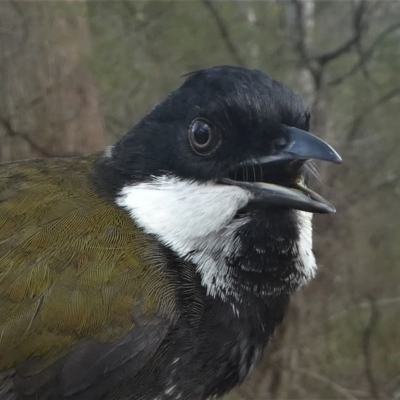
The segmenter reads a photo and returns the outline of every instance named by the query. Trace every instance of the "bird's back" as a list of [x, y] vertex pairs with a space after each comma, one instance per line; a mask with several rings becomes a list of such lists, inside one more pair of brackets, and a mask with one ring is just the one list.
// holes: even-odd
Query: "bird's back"
[[[39, 160], [7, 164], [0, 167], [0, 369], [4, 382], [0, 384], [0, 398], [4, 399], [9, 390], [6, 377], [13, 374], [13, 368], [18, 367], [22, 391], [32, 392], [43, 384], [40, 380], [52, 379], [49, 375], [58, 375], [57, 368], [52, 368], [60, 358], [73, 352], [74, 348], [82, 348], [84, 342], [106, 344], [119, 343], [124, 340], [129, 342], [130, 331], [139, 332], [138, 326], [146, 325], [143, 320], [153, 321], [157, 315], [170, 316], [174, 311], [173, 297], [163, 291], [165, 280], [159, 260], [152, 260], [152, 246], [157, 244], [141, 233], [124, 211], [96, 193], [91, 184], [91, 173], [95, 157]], [[42, 373], [48, 366], [52, 372]], [[34, 382], [30, 377], [36, 377]]]

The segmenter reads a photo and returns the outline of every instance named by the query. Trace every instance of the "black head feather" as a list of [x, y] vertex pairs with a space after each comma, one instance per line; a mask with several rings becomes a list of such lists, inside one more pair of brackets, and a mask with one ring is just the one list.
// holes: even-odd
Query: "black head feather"
[[[148, 180], [152, 175], [172, 174], [183, 178], [201, 181], [217, 180], [224, 176], [241, 161], [253, 157], [268, 154], [282, 135], [282, 124], [308, 130], [309, 114], [301, 98], [285, 85], [272, 79], [268, 75], [261, 71], [229, 66], [219, 66], [190, 73], [183, 84], [155, 107], [125, 136], [115, 145], [111, 159], [103, 161], [100, 173], [103, 177], [110, 176], [107, 186], [114, 193], [126, 183]], [[221, 135], [221, 146], [208, 157], [198, 156], [190, 146], [188, 138], [188, 128], [195, 118], [202, 118], [209, 122]]]

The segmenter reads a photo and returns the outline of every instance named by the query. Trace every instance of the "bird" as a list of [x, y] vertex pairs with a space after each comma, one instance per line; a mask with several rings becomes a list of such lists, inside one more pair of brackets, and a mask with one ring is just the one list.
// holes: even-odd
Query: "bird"
[[308, 187], [310, 160], [320, 160], [338, 164], [342, 161], [335, 149], [309, 131], [310, 112], [298, 94], [260, 70], [223, 65], [203, 69], [188, 74], [181, 85], [153, 108], [115, 144], [96, 154], [72, 157], [36, 159], [7, 163], [0, 166], [0, 399], [5, 400], [169, 400], [205, 400], [219, 398], [244, 381], [261, 357], [277, 326], [282, 323], [292, 293], [312, 279], [317, 269], [312, 247], [312, 214], [336, 212], [333, 205]]

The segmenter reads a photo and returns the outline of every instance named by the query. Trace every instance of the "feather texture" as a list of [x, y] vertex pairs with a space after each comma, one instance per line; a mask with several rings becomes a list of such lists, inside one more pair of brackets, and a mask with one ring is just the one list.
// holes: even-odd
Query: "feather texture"
[[[35, 376], [78, 348], [90, 349], [103, 344], [107, 352], [111, 352], [125, 340], [132, 348], [135, 329], [143, 334], [143, 326], [172, 319], [175, 307], [171, 281], [167, 286], [168, 276], [161, 257], [155, 258], [158, 243], [142, 233], [134, 224], [129, 215], [106, 199], [99, 196], [91, 186], [90, 173], [95, 157], [70, 159], [51, 159], [7, 164], [0, 167], [0, 371], [6, 371], [19, 366], [21, 373], [26, 377]], [[159, 342], [155, 337], [147, 346], [157, 346]], [[162, 339], [166, 329], [161, 329], [158, 339]], [[136, 352], [130, 348], [132, 356]]]

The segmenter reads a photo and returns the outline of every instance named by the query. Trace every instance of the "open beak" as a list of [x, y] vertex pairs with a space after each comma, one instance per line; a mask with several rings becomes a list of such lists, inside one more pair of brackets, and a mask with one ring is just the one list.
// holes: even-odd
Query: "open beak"
[[[299, 176], [291, 174], [291, 178], [283, 184], [275, 182], [262, 181], [255, 181], [239, 180], [228, 178], [222, 180], [223, 183], [243, 187], [252, 192], [253, 196], [253, 202], [279, 206], [315, 213], [334, 213], [336, 210], [328, 201], [318, 194], [314, 192], [303, 184], [303, 179]], [[253, 167], [257, 166], [267, 172], [270, 167], [277, 164], [281, 169], [293, 163], [300, 166], [307, 160], [312, 159], [322, 160], [338, 164], [342, 163], [342, 160], [338, 153], [328, 144], [319, 138], [308, 132], [292, 127], [284, 126], [284, 130], [285, 144], [272, 154], [247, 160], [241, 164], [241, 168]], [[268, 176], [268, 172], [264, 175]]]

